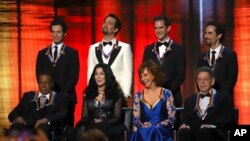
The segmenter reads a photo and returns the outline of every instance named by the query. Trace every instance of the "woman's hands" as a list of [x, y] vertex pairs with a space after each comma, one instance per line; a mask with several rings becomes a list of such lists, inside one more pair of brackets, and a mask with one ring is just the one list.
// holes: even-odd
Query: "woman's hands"
[[144, 122], [142, 125], [143, 128], [146, 128], [151, 126], [153, 125], [149, 122]]
[[94, 119], [94, 123], [99, 123], [103, 121], [103, 119], [99, 119], [101, 118], [97, 119]]

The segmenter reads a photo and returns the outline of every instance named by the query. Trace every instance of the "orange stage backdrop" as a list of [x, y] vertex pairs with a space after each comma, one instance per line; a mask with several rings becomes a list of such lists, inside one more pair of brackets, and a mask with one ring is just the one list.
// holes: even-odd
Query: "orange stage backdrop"
[[[24, 91], [37, 90], [37, 86], [35, 76], [35, 65], [37, 53], [39, 50], [51, 44], [49, 25], [54, 16], [62, 16], [68, 24], [69, 28], [65, 43], [79, 51], [80, 67], [80, 74], [77, 86], [77, 94], [78, 102], [75, 113], [75, 121], [79, 120], [81, 115], [82, 99], [84, 89], [87, 83], [86, 78], [88, 48], [93, 43], [102, 39], [101, 27], [104, 17], [109, 13], [115, 13], [121, 18], [122, 24], [122, 28], [117, 38], [132, 45], [134, 61], [134, 76], [133, 93], [142, 88], [137, 71], [142, 59], [143, 52], [146, 45], [155, 41], [153, 22], [153, 17], [158, 14], [165, 13], [172, 19], [172, 24], [171, 37], [178, 43], [186, 46], [187, 62], [186, 79], [183, 85], [183, 96], [186, 97], [192, 94], [195, 90], [194, 88], [193, 77], [197, 56], [201, 50], [200, 46], [201, 44], [200, 35], [202, 35], [202, 26], [209, 20], [217, 20], [223, 23], [227, 29], [226, 44], [233, 48], [237, 52], [239, 68], [239, 75], [235, 90], [235, 104], [239, 109], [239, 124], [250, 124], [250, 100], [249, 96], [250, 90], [250, 71], [248, 68], [248, 62], [250, 62], [250, 56], [247, 49], [250, 45], [250, 36], [248, 23], [250, 22], [250, 2], [246, 0], [237, 0], [235, 3], [233, 0], [209, 1], [201, 0], [198, 2], [182, 0], [177, 0], [173, 2], [170, 0], [128, 0], [124, 1], [110, 0], [101, 1], [99, 0], [72, 0], [68, 1], [54, 0], [39, 0], [39, 2], [27, 0], [0, 0], [0, 43], [1, 47], [0, 56], [0, 122], [0, 128], [9, 126], [7, 115], [18, 102]], [[227, 12], [231, 13], [229, 19]]]

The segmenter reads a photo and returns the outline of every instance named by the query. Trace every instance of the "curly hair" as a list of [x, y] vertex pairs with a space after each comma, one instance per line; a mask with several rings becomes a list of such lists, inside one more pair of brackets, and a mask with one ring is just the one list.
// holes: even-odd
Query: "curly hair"
[[108, 100], [109, 99], [117, 101], [120, 98], [125, 99], [122, 91], [118, 82], [117, 82], [115, 77], [111, 69], [108, 65], [103, 63], [98, 63], [93, 70], [91, 77], [89, 81], [89, 85], [87, 87], [85, 91], [85, 99], [89, 99], [87, 100], [93, 99], [98, 96], [98, 86], [95, 79], [95, 73], [97, 68], [102, 68], [105, 74], [105, 96]]
[[162, 86], [165, 82], [166, 81], [165, 78], [166, 78], [165, 75], [161, 70], [159, 65], [152, 60], [148, 60], [144, 62], [140, 65], [138, 72], [139, 73], [139, 77], [141, 77], [140, 75], [143, 73], [146, 68], [149, 72], [151, 72], [154, 77], [154, 80], [157, 86]]

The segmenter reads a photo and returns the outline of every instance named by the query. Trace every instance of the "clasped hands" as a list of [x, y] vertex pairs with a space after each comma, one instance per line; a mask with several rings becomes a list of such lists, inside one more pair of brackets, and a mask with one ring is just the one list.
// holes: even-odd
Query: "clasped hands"
[[95, 118], [94, 121], [94, 123], [99, 123], [103, 121], [103, 119], [99, 118]]
[[142, 127], [144, 127], [144, 128], [152, 126], [153, 125], [149, 122], [144, 122], [143, 124], [142, 122]]
[[[216, 126], [211, 124], [203, 124], [199, 127], [202, 129], [203, 128], [216, 128]], [[179, 129], [190, 129], [190, 126], [186, 124], [182, 124]]]
[[[47, 123], [50, 121], [46, 118], [42, 118], [42, 119], [37, 120], [35, 126], [35, 127], [39, 127], [37, 126], [43, 123]], [[20, 116], [19, 116], [15, 118], [14, 122], [17, 123], [26, 124], [25, 120]]]
[[44, 123], [45, 124], [46, 124], [50, 121], [46, 118], [42, 118], [42, 119], [37, 120], [35, 125], [36, 129], [39, 125]]
[[15, 118], [14, 123], [17, 123], [26, 124], [25, 120], [20, 116], [19, 116]]
[[[145, 122], [143, 123], [142, 124], [143, 129], [144, 128], [151, 127], [153, 125], [149, 122]], [[169, 124], [167, 122], [163, 121], [159, 123], [155, 126], [167, 126]]]

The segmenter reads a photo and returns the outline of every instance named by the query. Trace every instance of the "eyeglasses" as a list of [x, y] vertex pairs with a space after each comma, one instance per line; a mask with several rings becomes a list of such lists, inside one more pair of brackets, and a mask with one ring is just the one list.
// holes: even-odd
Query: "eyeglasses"
[[211, 79], [209, 78], [197, 78], [196, 81], [198, 82], [209, 81]]

